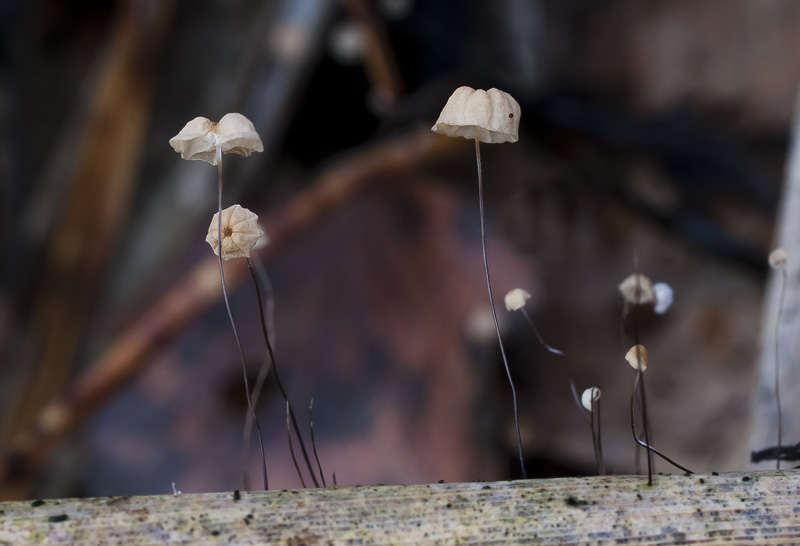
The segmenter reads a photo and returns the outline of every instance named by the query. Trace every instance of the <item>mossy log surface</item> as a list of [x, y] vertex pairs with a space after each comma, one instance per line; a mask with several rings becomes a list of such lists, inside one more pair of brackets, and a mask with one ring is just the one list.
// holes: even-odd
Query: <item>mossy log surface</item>
[[658, 477], [650, 488], [642, 476], [615, 476], [481, 483], [462, 483], [401, 486], [371, 486], [282, 491], [93, 498], [0, 503], [0, 542], [3, 546], [35, 543], [54, 544], [307, 544], [673, 544], [800, 544], [800, 472], [770, 472]]

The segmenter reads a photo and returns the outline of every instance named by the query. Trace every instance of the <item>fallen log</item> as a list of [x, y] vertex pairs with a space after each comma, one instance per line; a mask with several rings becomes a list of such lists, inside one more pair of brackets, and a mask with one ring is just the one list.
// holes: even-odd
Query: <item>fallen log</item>
[[562, 544], [797, 544], [800, 540], [800, 473], [791, 471], [659, 476], [650, 488], [642, 476], [608, 476], [536, 480], [396, 486], [370, 486], [282, 491], [217, 493], [0, 502], [0, 546], [34, 543], [60, 544], [296, 544], [488, 544], [499, 543]]

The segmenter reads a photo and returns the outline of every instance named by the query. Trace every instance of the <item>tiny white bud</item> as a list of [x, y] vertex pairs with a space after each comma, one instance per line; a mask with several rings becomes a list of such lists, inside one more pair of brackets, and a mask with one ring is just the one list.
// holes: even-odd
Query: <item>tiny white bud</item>
[[661, 282], [653, 285], [653, 289], [655, 294], [656, 303], [653, 311], [658, 314], [665, 314], [671, 306], [673, 302], [673, 289], [666, 283]]
[[518, 310], [524, 307], [527, 301], [531, 296], [528, 292], [520, 288], [516, 288], [508, 292], [505, 296], [505, 304], [506, 308], [509, 312]]
[[647, 276], [640, 274], [632, 274], [625, 279], [617, 288], [627, 303], [636, 305], [650, 303], [656, 300], [651, 280]]
[[642, 372], [646, 371], [648, 363], [648, 352], [643, 345], [634, 345], [626, 354], [625, 358], [632, 367], [638, 370], [641, 364], [641, 370]]
[[774, 269], [782, 268], [786, 266], [788, 262], [790, 257], [788, 252], [782, 248], [775, 248], [769, 255], [768, 259], [770, 266]]
[[582, 406], [588, 410], [588, 411], [592, 411], [592, 402], [595, 402], [599, 400], [601, 396], [601, 392], [599, 388], [595, 387], [587, 388], [582, 394], [581, 399]]

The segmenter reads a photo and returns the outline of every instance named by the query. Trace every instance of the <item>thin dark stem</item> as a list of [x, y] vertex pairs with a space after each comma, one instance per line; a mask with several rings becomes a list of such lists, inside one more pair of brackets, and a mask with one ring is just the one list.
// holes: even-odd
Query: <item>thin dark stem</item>
[[[270, 340], [274, 349], [275, 343], [274, 310], [274, 297], [272, 285], [261, 261], [256, 254], [253, 262], [259, 278], [265, 289], [266, 326], [270, 336]], [[248, 464], [248, 455], [250, 451], [250, 441], [253, 422], [249, 411], [247, 410], [243, 430], [243, 459], [242, 474], [245, 491], [250, 489], [250, 480]], [[259, 399], [269, 371], [271, 367], [271, 361], [268, 355], [265, 355], [252, 393], [253, 406], [257, 409]]]
[[[775, 334], [775, 396], [777, 412], [777, 426], [778, 430], [777, 439], [777, 446], [779, 452], [782, 447], [782, 416], [780, 394], [780, 372], [779, 349], [779, 329], [784, 306], [786, 287], [788, 283], [786, 268], [781, 266], [782, 280], [782, 286], [778, 312], [776, 319]], [[776, 459], [776, 469], [780, 471], [780, 459]]]
[[[634, 250], [634, 272], [636, 283], [634, 302], [632, 309], [632, 315], [634, 346], [639, 347], [638, 319], [638, 315], [641, 299], [641, 287], [638, 266], [638, 257]], [[642, 404], [642, 415], [645, 437], [645, 441], [649, 446], [650, 442], [650, 430], [648, 416], [643, 375], [641, 373], [642, 369], [641, 352], [637, 347], [637, 367], [639, 374], [636, 378], [641, 377], [640, 388], [640, 396]], [[649, 449], [647, 453], [648, 477], [648, 485], [652, 486], [653, 468], [653, 463], [652, 454]]]
[[599, 470], [599, 475], [605, 475], [605, 470], [602, 446], [601, 429], [601, 405], [599, 399], [595, 401], [593, 398], [593, 417], [595, 413], [594, 408], [595, 402], [596, 402], [596, 417], [597, 423], [596, 427], [597, 431], [597, 447]]
[[313, 397], [310, 402], [309, 411], [310, 433], [311, 436], [312, 450], [317, 463], [320, 476], [322, 481], [323, 487], [327, 487], [326, 481], [324, 477], [324, 474], [317, 451], [314, 433], [313, 416]]
[[536, 336], [540, 344], [546, 348], [549, 352], [562, 358], [566, 369], [574, 402], [578, 408], [583, 418], [591, 428], [590, 418], [587, 415], [578, 395], [576, 385], [574, 381], [569, 362], [566, 356], [563, 352], [548, 345], [543, 339], [524, 307], [520, 309], [523, 314]]
[[286, 426], [288, 441], [291, 457], [297, 473], [300, 479], [303, 488], [305, 489], [306, 485], [299, 467], [295, 454], [293, 447], [293, 443], [291, 434], [290, 417], [290, 406], [288, 401], [286, 401]]
[[480, 218], [482, 250], [486, 280], [492, 314], [500, 349], [512, 394], [515, 426], [518, 443], [518, 448], [521, 471], [523, 479], [527, 479], [527, 474], [524, 462], [518, 413], [517, 397], [509, 366], [504, 349], [503, 345], [496, 313], [492, 290], [487, 256], [485, 222], [482, 176], [480, 150], [479, 131], [476, 127], [475, 143], [477, 162], [479, 193]]
[[305, 462], [315, 487], [320, 487], [311, 463], [294, 413], [287, 394], [283, 386], [279, 376], [273, 349], [267, 331], [266, 322], [260, 289], [257, 276], [254, 268], [251, 259], [247, 258], [248, 265], [253, 279], [259, 304], [259, 310], [263, 336], [267, 347], [268, 353], [272, 363], [272, 368], [276, 381], [276, 383], [283, 398], [289, 407], [289, 412], [292, 424], [298, 439]]
[[241, 343], [231, 309], [227, 292], [222, 257], [222, 249], [223, 245], [222, 230], [222, 185], [223, 177], [221, 148], [216, 147], [216, 155], [218, 166], [218, 259], [221, 283], [223, 295], [227, 311], [238, 349], [240, 354], [247, 400], [251, 415], [258, 431], [261, 454], [262, 470], [264, 485], [264, 489], [268, 491], [268, 480], [262, 430], [259, 423], [250, 394], [249, 382], [248, 382], [246, 362]]
[[[635, 398], [637, 385], [641, 377], [643, 377], [641, 369], [637, 371], [636, 378], [631, 396], [631, 425], [632, 433], [636, 443], [647, 450], [648, 454], [653, 453], [657, 455], [667, 462], [689, 474], [693, 474], [693, 472], [687, 468], [677, 463], [662, 453], [645, 441], [642, 441], [638, 436], [635, 425]], [[652, 485], [652, 481], [648, 481], [648, 485]]]

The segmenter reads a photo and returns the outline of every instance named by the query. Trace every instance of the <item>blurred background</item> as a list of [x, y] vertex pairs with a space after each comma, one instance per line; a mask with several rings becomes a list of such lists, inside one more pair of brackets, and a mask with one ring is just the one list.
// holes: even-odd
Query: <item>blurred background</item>
[[[430, 129], [453, 89], [463, 85], [509, 91], [522, 106], [519, 143], [482, 146], [490, 264], [501, 326], [519, 398], [523, 445], [530, 477], [596, 474], [591, 434], [572, 400], [564, 364], [540, 346], [523, 316], [505, 312], [501, 297], [518, 286], [533, 294], [527, 309], [546, 342], [567, 354], [578, 389], [600, 386], [606, 470], [622, 474], [636, 470], [629, 409], [634, 373], [623, 358], [632, 343], [621, 331], [623, 303], [616, 286], [635, 269], [675, 290], [675, 304], [664, 316], [644, 308], [637, 317], [641, 341], [649, 348], [648, 405], [654, 445], [695, 472], [746, 468], [763, 293], [800, 71], [800, 4], [791, 0], [634, 1], [438, 0], [137, 0], [75, 3], [10, 0], [0, 6], [0, 223], [0, 498], [19, 498], [170, 493], [244, 489], [242, 431], [246, 410], [241, 364], [221, 298], [216, 260], [204, 240], [216, 203], [216, 170], [207, 163], [183, 161], [167, 143], [191, 119], [241, 112], [254, 122], [266, 150], [250, 157], [225, 156], [224, 208], [237, 202], [259, 214], [271, 243], [257, 252], [273, 285], [276, 362], [309, 446], [308, 405], [313, 397], [316, 446], [329, 485], [334, 471], [339, 485], [509, 479], [520, 477], [510, 393], [489, 312], [483, 274], [473, 142], [432, 135]], [[259, 403], [271, 489], [300, 486], [289, 454], [283, 402], [271, 378]], [[264, 357], [257, 301], [245, 263], [227, 262], [229, 293], [253, 381]], [[261, 487], [256, 441], [245, 459], [252, 489]]]

